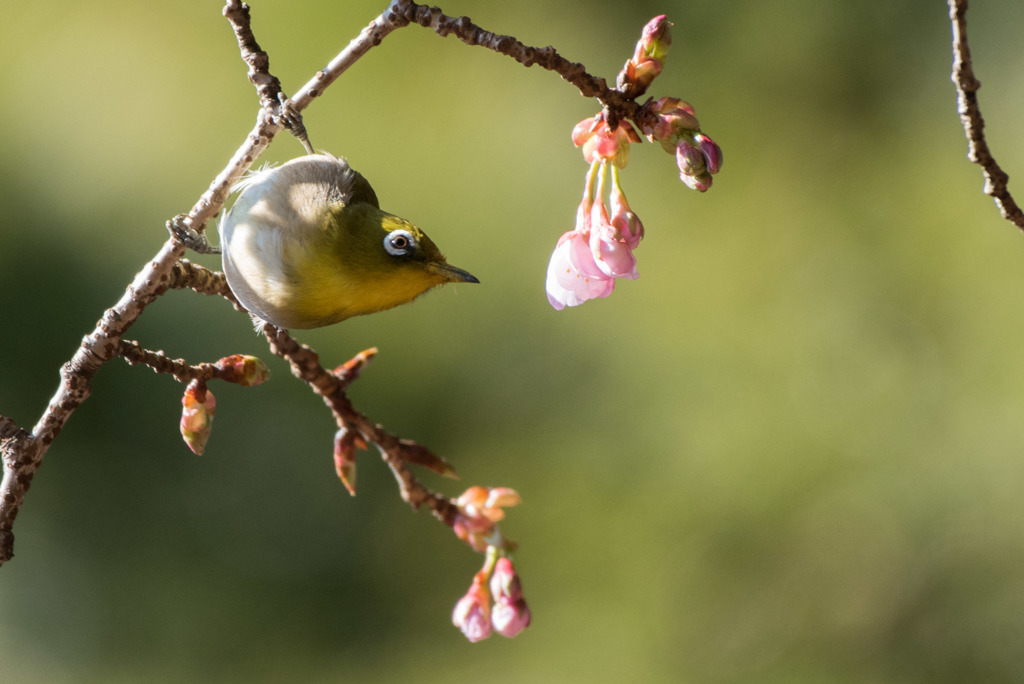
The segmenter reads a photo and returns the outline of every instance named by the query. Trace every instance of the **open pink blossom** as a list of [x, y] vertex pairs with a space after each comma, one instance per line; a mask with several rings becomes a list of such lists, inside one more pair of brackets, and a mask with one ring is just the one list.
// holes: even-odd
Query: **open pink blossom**
[[567, 306], [576, 306], [590, 299], [609, 296], [614, 288], [614, 279], [602, 271], [595, 261], [589, 243], [589, 234], [575, 230], [563, 234], [559, 240], [550, 260], [547, 274], [546, 289], [549, 302], [555, 309], [560, 310]]

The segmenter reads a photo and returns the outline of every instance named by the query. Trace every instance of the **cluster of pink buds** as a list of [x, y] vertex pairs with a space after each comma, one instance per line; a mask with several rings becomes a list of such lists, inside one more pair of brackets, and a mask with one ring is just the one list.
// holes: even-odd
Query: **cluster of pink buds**
[[[547, 298], [555, 309], [578, 305], [590, 299], [610, 296], [618, 278], [636, 279], [638, 275], [634, 251], [645, 234], [643, 224], [627, 203], [618, 172], [628, 164], [630, 144], [641, 142], [641, 136], [630, 122], [621, 119], [611, 126], [606, 111], [575, 125], [571, 138], [590, 166], [574, 229], [561, 236], [549, 262], [546, 283]], [[718, 172], [722, 163], [722, 149], [701, 131], [691, 106], [678, 98], [650, 99], [641, 107], [635, 119], [642, 134], [676, 157], [681, 179], [688, 187], [703, 192], [711, 186], [711, 175]], [[617, 78], [617, 89], [633, 101], [643, 94], [661, 71], [671, 43], [670, 24], [663, 14], [651, 20], [645, 27], [632, 57], [628, 60]], [[605, 205], [605, 180], [610, 172], [612, 186]]]
[[529, 625], [531, 617], [529, 609], [523, 596], [520, 579], [508, 554], [516, 546], [503, 537], [497, 523], [504, 518], [503, 508], [521, 503], [518, 493], [508, 488], [488, 488], [473, 485], [454, 502], [458, 510], [453, 526], [456, 535], [476, 550], [485, 553], [485, 565], [475, 575], [469, 591], [456, 604], [452, 615], [453, 622], [472, 643], [487, 638], [495, 631], [506, 637], [514, 637]]
[[509, 638], [516, 636], [530, 624], [531, 613], [523, 595], [520, 579], [511, 560], [490, 547], [483, 568], [475, 574], [470, 589], [456, 604], [452, 616], [453, 624], [460, 629], [469, 641], [478, 642], [491, 636], [493, 632]]
[[709, 137], [700, 131], [698, 122], [690, 105], [676, 98], [664, 97], [651, 104], [651, 110], [657, 114], [656, 123], [645, 133], [652, 142], [658, 141], [665, 151], [675, 155], [681, 179], [688, 187], [703, 192], [709, 189], [712, 183], [712, 174], [718, 173], [722, 164], [722, 152], [719, 146]]

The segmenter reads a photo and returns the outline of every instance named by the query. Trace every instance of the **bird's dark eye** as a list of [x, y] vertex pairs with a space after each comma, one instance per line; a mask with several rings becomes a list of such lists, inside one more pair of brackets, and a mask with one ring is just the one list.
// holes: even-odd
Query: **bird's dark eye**
[[384, 240], [384, 245], [385, 249], [390, 255], [397, 256], [401, 256], [409, 253], [415, 250], [416, 246], [416, 241], [413, 235], [409, 231], [402, 229], [397, 229], [389, 233]]

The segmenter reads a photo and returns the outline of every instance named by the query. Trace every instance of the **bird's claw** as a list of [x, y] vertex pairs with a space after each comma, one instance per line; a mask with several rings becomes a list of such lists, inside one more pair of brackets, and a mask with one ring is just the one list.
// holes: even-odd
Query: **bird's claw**
[[285, 97], [284, 93], [278, 93], [278, 98], [280, 105], [277, 112], [274, 114], [274, 118], [297, 138], [306, 150], [308, 154], [315, 154], [314, 148], [311, 144], [300, 113], [296, 110], [291, 100]]
[[189, 249], [201, 254], [221, 254], [220, 248], [210, 244], [206, 237], [192, 228], [190, 218], [186, 215], [180, 214], [166, 222], [166, 226], [172, 237], [180, 242]]

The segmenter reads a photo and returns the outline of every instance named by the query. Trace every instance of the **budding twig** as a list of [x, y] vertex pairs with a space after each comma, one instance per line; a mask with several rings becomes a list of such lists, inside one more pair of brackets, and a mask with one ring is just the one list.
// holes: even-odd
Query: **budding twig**
[[983, 192], [993, 198], [1002, 216], [1024, 230], [1024, 213], [1014, 200], [1007, 187], [1009, 176], [1001, 168], [992, 155], [983, 132], [984, 124], [977, 98], [980, 83], [974, 74], [966, 32], [966, 13], [968, 6], [967, 0], [948, 0], [949, 12], [952, 28], [952, 43], [954, 59], [951, 78], [956, 88], [958, 99], [958, 110], [968, 143], [968, 159], [982, 167], [985, 180]]
[[270, 324], [265, 324], [261, 331], [267, 339], [273, 352], [289, 362], [294, 375], [309, 385], [324, 401], [334, 414], [339, 428], [354, 430], [360, 434], [366, 442], [375, 444], [398, 482], [401, 496], [414, 510], [426, 505], [434, 516], [449, 526], [453, 525], [458, 509], [451, 500], [428, 489], [419, 482], [409, 467], [410, 463], [424, 465], [436, 470], [434, 463], [444, 461], [417, 443], [395, 437], [357, 411], [343, 391], [344, 380], [320, 365], [318, 354], [308, 346], [298, 342], [285, 331]]
[[144, 348], [135, 341], [121, 340], [118, 347], [118, 354], [130, 365], [144, 365], [149, 367], [156, 373], [172, 375], [178, 382], [187, 383], [193, 380], [206, 381], [216, 376], [217, 370], [214, 364], [206, 363], [191, 365], [182, 359], [172, 359], [166, 356], [163, 351], [152, 351]]

